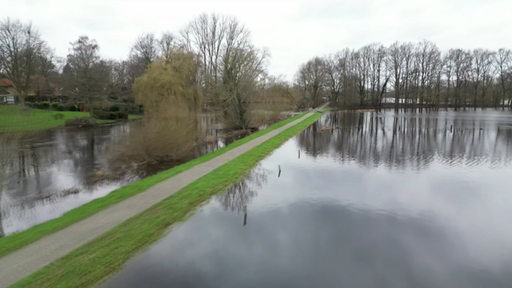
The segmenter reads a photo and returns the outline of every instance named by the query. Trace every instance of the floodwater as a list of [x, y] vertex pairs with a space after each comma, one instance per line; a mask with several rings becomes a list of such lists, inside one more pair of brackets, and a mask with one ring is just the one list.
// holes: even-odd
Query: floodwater
[[[130, 131], [138, 122], [82, 128], [62, 128], [23, 134], [12, 147], [2, 147], [0, 158], [10, 156], [4, 172], [5, 176], [4, 185], [0, 185], [0, 236], [11, 234], [60, 216], [70, 210], [98, 198], [106, 195], [112, 191], [138, 179], [168, 168], [172, 165], [166, 162], [160, 166], [119, 173], [112, 171], [112, 155], [129, 136]], [[223, 129], [215, 116], [205, 114], [201, 119], [204, 136], [213, 139], [196, 149], [195, 156], [217, 150], [236, 139], [233, 137], [223, 137], [217, 134]]]
[[512, 195], [510, 187], [512, 172], [512, 112], [487, 110], [466, 112], [445, 111], [425, 113], [371, 112], [341, 112], [324, 115], [320, 121], [286, 143], [249, 172], [247, 177], [201, 207], [186, 221], [171, 228], [168, 235], [128, 262], [122, 270], [104, 283], [104, 287], [459, 287], [510, 287], [512, 280], [512, 231], [509, 224], [512, 217]]

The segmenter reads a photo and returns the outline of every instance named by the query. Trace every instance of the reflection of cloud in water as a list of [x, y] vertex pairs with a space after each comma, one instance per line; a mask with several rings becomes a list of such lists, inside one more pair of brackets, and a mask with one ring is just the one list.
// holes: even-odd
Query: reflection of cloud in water
[[[197, 213], [144, 253], [130, 261], [121, 273], [113, 278], [106, 287], [146, 286], [159, 287], [270, 287], [509, 287], [512, 282], [512, 230], [508, 229], [512, 213], [512, 197], [508, 184], [512, 167], [506, 164], [511, 158], [505, 137], [499, 140], [494, 154], [507, 157], [494, 167], [488, 160], [471, 160], [483, 156], [482, 148], [494, 144], [493, 137], [484, 138], [490, 143], [477, 145], [459, 140], [451, 151], [463, 151], [464, 158], [447, 163], [442, 159], [459, 159], [445, 156], [451, 144], [420, 143], [420, 147], [432, 147], [424, 158], [416, 157], [418, 139], [407, 143], [408, 135], [394, 143], [404, 143], [405, 155], [400, 156], [399, 148], [391, 158], [382, 154], [389, 143], [362, 130], [350, 129], [348, 134], [311, 135], [306, 140], [304, 134], [286, 143], [261, 162], [256, 170], [267, 170], [269, 176], [259, 188], [247, 181], [232, 193], [252, 191], [251, 196], [234, 199], [250, 199], [249, 226], [237, 225], [240, 216], [228, 211], [238, 211], [245, 201], [224, 201], [234, 205], [226, 205], [219, 198], [202, 207]], [[491, 125], [496, 117], [486, 117], [482, 123]], [[297, 152], [298, 147], [304, 152], [299, 159]], [[284, 171], [277, 179], [279, 165]], [[340, 148], [339, 143], [355, 146]], [[372, 141], [364, 140], [363, 131]]]
[[203, 210], [148, 250], [128, 263], [123, 271], [108, 282], [106, 287], [246, 287], [249, 282], [250, 287], [505, 287], [512, 281], [510, 268], [495, 272], [486, 267], [475, 266], [465, 248], [454, 243], [450, 236], [430, 223], [414, 218], [406, 219], [364, 211], [356, 211], [339, 205], [324, 203], [319, 205], [298, 201], [282, 209], [272, 209], [256, 214], [250, 225], [242, 229], [231, 224], [230, 216], [212, 207]]

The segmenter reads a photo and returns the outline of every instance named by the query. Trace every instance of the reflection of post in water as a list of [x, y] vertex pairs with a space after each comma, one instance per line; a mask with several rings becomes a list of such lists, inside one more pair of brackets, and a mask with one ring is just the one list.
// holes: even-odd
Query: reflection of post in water
[[278, 167], [278, 179], [281, 175], [281, 168], [279, 164]]

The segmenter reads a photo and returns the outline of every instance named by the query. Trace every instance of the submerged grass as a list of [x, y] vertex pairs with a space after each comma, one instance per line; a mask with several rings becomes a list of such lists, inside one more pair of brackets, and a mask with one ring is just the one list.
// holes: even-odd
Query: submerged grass
[[24, 231], [0, 238], [0, 257], [12, 252], [38, 240], [45, 236], [60, 230], [73, 224], [115, 204], [144, 191], [150, 187], [158, 183], [195, 166], [208, 161], [224, 153], [248, 142], [258, 137], [287, 124], [303, 116], [305, 114], [300, 114], [269, 126], [268, 128], [254, 133], [223, 148], [207, 154], [185, 163], [122, 187], [101, 198], [96, 199], [75, 209], [69, 211], [61, 216], [30, 228]]
[[166, 199], [143, 212], [129, 219], [103, 235], [29, 276], [16, 283], [13, 287], [88, 287], [96, 285], [114, 272], [120, 269], [125, 262], [139, 251], [162, 237], [170, 225], [184, 220], [199, 206], [212, 196], [223, 191], [231, 184], [237, 181], [250, 169], [266, 156], [287, 140], [313, 123], [320, 117], [321, 113], [316, 113], [305, 120], [263, 143], [202, 177]]

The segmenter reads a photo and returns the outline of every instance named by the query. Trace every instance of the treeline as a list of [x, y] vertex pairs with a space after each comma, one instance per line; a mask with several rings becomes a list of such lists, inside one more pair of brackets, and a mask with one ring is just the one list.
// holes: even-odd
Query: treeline
[[[251, 125], [251, 113], [263, 104], [274, 109], [277, 107], [290, 109], [294, 101], [289, 84], [266, 73], [268, 54], [265, 50], [257, 48], [251, 43], [249, 30], [234, 18], [211, 14], [203, 14], [190, 22], [182, 30], [175, 34], [168, 32], [159, 37], [152, 33], [141, 34], [132, 46], [128, 58], [122, 61], [100, 58], [100, 47], [96, 40], [83, 35], [71, 43], [69, 53], [65, 58], [54, 55], [51, 49], [32, 25], [8, 18], [0, 22], [0, 77], [12, 80], [18, 93], [19, 102], [23, 105], [27, 101], [46, 101], [41, 106], [48, 107], [73, 107], [82, 110], [105, 109], [115, 103], [115, 110], [127, 107], [136, 100], [133, 94], [133, 86], [137, 78], [142, 76], [151, 64], [159, 61], [168, 62], [177, 61], [172, 57], [181, 53], [193, 53], [197, 68], [193, 85], [200, 85], [203, 99], [203, 108], [220, 110], [231, 125], [238, 128], [245, 128]], [[61, 106], [51, 102], [68, 103]]]
[[105, 59], [100, 57], [100, 47], [97, 41], [87, 36], [81, 36], [71, 43], [67, 57], [57, 57], [32, 25], [8, 18], [0, 22], [0, 78], [8, 78], [14, 83], [21, 105], [27, 100], [35, 107], [51, 107], [70, 110], [98, 110], [136, 112], [142, 101], [137, 101], [132, 89], [136, 79], [144, 74], [152, 63], [177, 61], [172, 56], [190, 52], [194, 57], [196, 74], [192, 85], [200, 87], [202, 108], [221, 111], [227, 124], [236, 128], [257, 127], [256, 111], [277, 111], [315, 106], [328, 101], [334, 106], [351, 107], [512, 107], [512, 52], [508, 49], [491, 50], [479, 49], [472, 50], [452, 49], [443, 53], [433, 42], [425, 41], [417, 43], [395, 43], [388, 47], [378, 44], [371, 44], [356, 50], [347, 48], [326, 57], [315, 57], [300, 67], [293, 84], [269, 75], [266, 71], [269, 54], [251, 43], [249, 30], [234, 18], [211, 14], [204, 14], [191, 21], [176, 33], [164, 33], [158, 37], [152, 33], [141, 34], [133, 44], [126, 60]]
[[110, 102], [125, 103], [131, 103], [130, 84], [137, 75], [136, 63], [132, 61], [119, 61], [103, 59], [99, 56], [99, 46], [95, 40], [85, 36], [81, 36], [75, 41], [71, 43], [70, 52], [65, 58], [56, 56], [53, 51], [42, 38], [36, 28], [29, 24], [7, 18], [0, 22], [0, 78], [6, 78], [12, 81], [18, 97], [18, 102], [24, 106], [26, 101], [40, 108], [57, 106], [48, 103], [56, 104], [60, 103], [59, 107], [64, 107], [68, 110], [84, 109], [85, 110], [92, 109], [93, 102], [98, 105], [105, 105]]
[[462, 49], [452, 49], [443, 53], [433, 42], [424, 41], [417, 43], [395, 43], [388, 47], [378, 44], [371, 44], [356, 50], [347, 48], [327, 57], [316, 57], [301, 66], [296, 76], [296, 84], [300, 92], [300, 101], [302, 106], [315, 105], [327, 100], [339, 107], [455, 107], [512, 107], [512, 52], [508, 49], [501, 49], [494, 51], [483, 49], [468, 50]]

